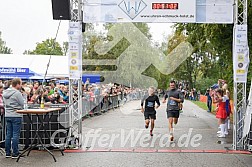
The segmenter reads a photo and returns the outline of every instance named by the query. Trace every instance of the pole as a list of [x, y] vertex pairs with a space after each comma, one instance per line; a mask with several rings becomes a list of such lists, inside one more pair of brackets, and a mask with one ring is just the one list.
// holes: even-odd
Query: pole
[[69, 137], [73, 135], [76, 138], [78, 138], [78, 147], [80, 148], [82, 145], [82, 4], [82, 0], [70, 0], [71, 12], [71, 20], [69, 24], [69, 50], [68, 54], [69, 58], [69, 105], [70, 103], [69, 112], [69, 125], [70, 123]]

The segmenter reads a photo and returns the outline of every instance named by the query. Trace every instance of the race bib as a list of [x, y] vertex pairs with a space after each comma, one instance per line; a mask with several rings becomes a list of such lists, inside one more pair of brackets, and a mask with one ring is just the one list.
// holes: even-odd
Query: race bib
[[147, 106], [150, 107], [154, 107], [154, 103], [152, 102], [148, 102]]
[[174, 106], [176, 105], [176, 102], [173, 100], [169, 100], [169, 105]]

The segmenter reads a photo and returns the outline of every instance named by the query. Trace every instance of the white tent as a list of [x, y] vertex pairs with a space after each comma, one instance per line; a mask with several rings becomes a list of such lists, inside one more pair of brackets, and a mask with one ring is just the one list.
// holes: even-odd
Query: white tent
[[[48, 55], [24, 55], [4, 54], [0, 54], [0, 68], [28, 68], [38, 74], [42, 76], [44, 76], [44, 75], [46, 71], [50, 56]], [[68, 77], [68, 57], [66, 56], [51, 56], [51, 59], [47, 74], [47, 77]]]

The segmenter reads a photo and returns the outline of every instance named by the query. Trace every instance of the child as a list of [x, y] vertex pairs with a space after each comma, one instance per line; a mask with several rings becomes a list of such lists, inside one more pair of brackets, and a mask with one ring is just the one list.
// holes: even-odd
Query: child
[[218, 103], [218, 109], [216, 113], [216, 118], [218, 118], [218, 123], [220, 127], [221, 131], [220, 129], [220, 134], [217, 136], [220, 138], [225, 138], [225, 121], [227, 118], [226, 104], [228, 99], [226, 98], [228, 97], [224, 96], [224, 93], [222, 89], [217, 89], [216, 92], [216, 96], [218, 97], [214, 98], [214, 103]]

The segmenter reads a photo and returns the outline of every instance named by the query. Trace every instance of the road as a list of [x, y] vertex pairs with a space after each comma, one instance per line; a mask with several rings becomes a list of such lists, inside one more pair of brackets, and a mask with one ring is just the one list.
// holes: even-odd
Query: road
[[51, 157], [46, 152], [33, 151], [29, 157], [24, 157], [17, 164], [15, 160], [3, 158], [5, 157], [0, 155], [0, 166], [16, 166], [20, 167], [27, 166], [49, 166], [58, 167], [67, 166], [71, 167], [98, 166], [108, 166], [106, 167], [121, 166], [146, 167], [150, 166], [185, 167], [217, 167], [221, 166], [244, 167], [252, 167], [252, 156], [248, 154], [237, 154], [225, 151], [231, 147], [232, 141], [232, 134], [229, 134], [227, 138], [223, 139], [216, 138], [217, 124], [215, 116], [205, 111], [189, 101], [185, 101], [184, 106], [184, 111], [180, 116], [179, 122], [175, 129], [175, 142], [171, 144], [168, 140], [168, 125], [164, 103], [157, 111], [157, 119], [153, 137], [149, 137], [149, 129], [144, 129], [144, 119], [143, 115], [140, 111], [140, 101], [133, 101], [128, 103], [119, 109], [112, 110], [102, 115], [85, 119], [83, 123], [83, 132], [84, 136], [83, 143], [83, 149], [73, 152], [64, 154], [66, 156], [61, 156], [59, 152], [55, 152], [57, 160], [56, 164]]

